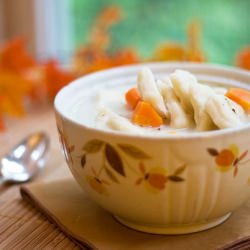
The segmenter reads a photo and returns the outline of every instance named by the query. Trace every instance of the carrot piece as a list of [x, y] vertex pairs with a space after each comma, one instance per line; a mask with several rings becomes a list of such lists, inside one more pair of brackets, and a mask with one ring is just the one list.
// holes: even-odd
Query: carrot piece
[[240, 88], [230, 88], [226, 94], [226, 96], [237, 103], [242, 106], [243, 109], [248, 110], [250, 107], [250, 91], [245, 90]]
[[135, 109], [136, 106], [141, 99], [139, 92], [137, 88], [132, 88], [126, 92], [125, 97], [127, 103], [130, 108]]
[[133, 122], [139, 125], [146, 126], [158, 127], [162, 125], [163, 124], [163, 120], [161, 116], [158, 114], [152, 106], [152, 105], [146, 102], [142, 101], [141, 101], [137, 104], [132, 120]]

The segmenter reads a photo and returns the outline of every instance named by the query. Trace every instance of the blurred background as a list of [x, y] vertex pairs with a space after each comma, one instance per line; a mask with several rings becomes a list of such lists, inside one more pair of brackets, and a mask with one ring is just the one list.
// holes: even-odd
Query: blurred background
[[180, 0], [131, 0], [17, 0], [1, 0], [0, 11], [0, 35], [2, 43], [14, 37], [21, 36], [26, 38], [29, 51], [40, 60], [55, 57], [64, 62], [69, 62], [76, 48], [89, 42], [94, 26], [107, 7], [113, 6], [116, 10], [111, 24], [107, 19], [107, 30], [110, 40], [108, 46], [111, 52], [123, 47], [134, 47], [142, 58], [150, 58], [159, 44], [167, 42], [177, 42], [183, 45], [187, 43], [188, 36], [187, 31], [192, 22], [197, 22], [199, 26], [200, 38], [199, 44], [207, 60], [218, 63], [234, 64], [236, 55], [242, 48], [250, 43], [250, 20], [249, 16], [250, 0], [212, 0], [208, 1], [188, 0], [184, 1]]
[[240, 67], [250, 71], [250, 20], [249, 16], [250, 0], [213, 0], [207, 1], [187, 0], [57, 0], [0, 0], [0, 127], [4, 131], [6, 116], [20, 116], [33, 108], [45, 103], [51, 103], [56, 93], [73, 79], [90, 72], [119, 65], [148, 61], [184, 61], [207, 62], [223, 64]]

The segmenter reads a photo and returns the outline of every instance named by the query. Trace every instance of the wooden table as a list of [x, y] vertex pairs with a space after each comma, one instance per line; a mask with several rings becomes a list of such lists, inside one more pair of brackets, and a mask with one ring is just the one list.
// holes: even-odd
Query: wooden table
[[[19, 185], [12, 185], [14, 184], [0, 186], [0, 249], [12, 250], [17, 249], [19, 250], [24, 249], [80, 249], [73, 242], [64, 235], [61, 231], [48, 221], [45, 217], [29, 204], [21, 199], [19, 192]], [[45, 168], [37, 178], [32, 181], [47, 180], [53, 180], [65, 177], [70, 174], [61, 152], [56, 129], [53, 110], [50, 108], [43, 108], [43, 109], [18, 119], [9, 121], [7, 132], [0, 134], [0, 152], [2, 156], [5, 153], [25, 136], [36, 131], [45, 131], [50, 135], [51, 142], [48, 160]]]

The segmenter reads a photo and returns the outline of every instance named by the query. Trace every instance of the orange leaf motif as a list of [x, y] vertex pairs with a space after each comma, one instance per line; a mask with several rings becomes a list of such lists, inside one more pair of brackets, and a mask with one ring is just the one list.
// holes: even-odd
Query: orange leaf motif
[[31, 82], [22, 77], [18, 74], [9, 71], [3, 70], [0, 69], [0, 112], [6, 114], [17, 116], [24, 114], [25, 109], [24, 107], [23, 100], [25, 96], [27, 96], [31, 88]]
[[19, 73], [24, 71], [32, 67], [36, 66], [36, 62], [28, 53], [25, 49], [25, 43], [24, 39], [20, 38], [18, 38], [8, 42], [1, 50], [0, 53], [0, 67], [3, 69], [8, 70]]
[[59, 68], [59, 64], [58, 62], [54, 60], [50, 60], [45, 64], [44, 73], [46, 88], [48, 96], [51, 99], [55, 98], [54, 97], [60, 89], [69, 83], [75, 78], [74, 75], [67, 71]]
[[240, 67], [245, 69], [250, 70], [250, 45], [249, 47], [243, 48], [238, 54], [236, 60], [236, 65]]

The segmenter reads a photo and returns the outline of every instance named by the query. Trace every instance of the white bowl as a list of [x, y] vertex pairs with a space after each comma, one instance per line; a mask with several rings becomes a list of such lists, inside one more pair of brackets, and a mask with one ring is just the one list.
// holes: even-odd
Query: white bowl
[[[137, 72], [143, 64], [102, 71], [80, 78], [61, 90], [56, 97], [55, 104], [56, 120], [67, 163], [75, 179], [94, 201], [113, 214], [121, 223], [138, 230], [152, 233], [167, 234], [179, 234], [195, 232], [210, 228], [219, 224], [226, 220], [230, 214], [249, 198], [250, 190], [249, 182], [250, 172], [250, 155], [248, 151], [250, 147], [250, 125], [216, 131], [169, 135], [162, 137], [129, 135], [123, 133], [103, 131], [81, 124], [73, 120], [70, 115], [70, 107], [81, 91], [90, 91], [103, 86], [107, 87], [117, 84], [125, 84], [135, 80]], [[146, 65], [158, 76], [162, 76], [172, 72], [176, 69], [184, 69], [193, 73], [201, 81], [226, 84], [232, 86], [238, 86], [249, 89], [250, 77], [249, 72], [229, 67], [208, 64], [178, 63], [154, 63]], [[228, 159], [225, 155], [230, 155]]]

